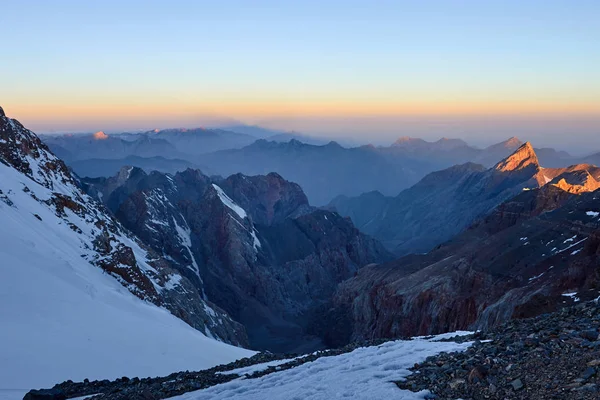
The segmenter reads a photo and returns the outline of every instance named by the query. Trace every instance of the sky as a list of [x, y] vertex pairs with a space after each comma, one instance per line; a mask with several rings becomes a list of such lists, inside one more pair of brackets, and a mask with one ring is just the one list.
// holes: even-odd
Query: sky
[[105, 0], [101, 2], [66, 0], [0, 0], [0, 37], [3, 45], [0, 60], [0, 103], [7, 113], [39, 132], [149, 129], [236, 121], [330, 137], [351, 137], [361, 141], [385, 142], [404, 135], [434, 139], [444, 136], [463, 138], [475, 144], [488, 144], [513, 135], [580, 152], [592, 144], [600, 148], [600, 2], [596, 0], [412, 1], [201, 1]]

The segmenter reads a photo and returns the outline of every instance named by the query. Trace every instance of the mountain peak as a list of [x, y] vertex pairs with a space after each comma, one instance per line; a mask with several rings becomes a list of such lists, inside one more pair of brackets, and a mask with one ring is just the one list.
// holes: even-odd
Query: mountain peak
[[420, 143], [425, 141], [419, 138], [415, 138], [407, 136], [404, 136], [399, 138], [394, 142], [393, 146], [394, 145], [399, 145], [415, 143]]
[[2, 112], [0, 119], [0, 162], [10, 166], [22, 173], [46, 188], [53, 189], [55, 185], [59, 183], [64, 184], [68, 182], [72, 182], [72, 177], [65, 164], [53, 154], [52, 154], [47, 146], [31, 131], [27, 129], [16, 120], [8, 117]]
[[342, 148], [342, 147], [338, 142], [334, 141], [329, 141], [325, 146], [332, 148]]
[[93, 134], [94, 141], [95, 140], [103, 140], [108, 139], [109, 136], [104, 132], [103, 131], [99, 131]]
[[0, 117], [5, 117], [5, 114], [3, 109], [0, 105]]
[[536, 169], [540, 167], [538, 158], [530, 142], [527, 142], [523, 144], [514, 152], [509, 156], [495, 165], [494, 169], [501, 172], [506, 172], [522, 170], [531, 166], [535, 166]]
[[515, 136], [512, 137], [508, 139], [503, 143], [505, 147], [509, 148], [518, 147], [522, 145], [523, 145], [523, 143], [520, 139]]

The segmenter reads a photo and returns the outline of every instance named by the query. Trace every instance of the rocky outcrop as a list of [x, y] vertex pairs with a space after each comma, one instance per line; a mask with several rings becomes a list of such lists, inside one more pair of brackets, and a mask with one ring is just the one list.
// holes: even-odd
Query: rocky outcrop
[[298, 184], [287, 181], [278, 174], [270, 173], [265, 176], [258, 176], [248, 177], [241, 174], [232, 175], [219, 183], [225, 192], [230, 194], [243, 209], [249, 212], [253, 222], [262, 225], [270, 225], [279, 223], [290, 217], [298, 216], [311, 211], [307, 197]]
[[[180, 267], [176, 261], [164, 257], [146, 245], [126, 229], [101, 205], [79, 189], [79, 179], [71, 174], [65, 164], [48, 149], [32, 131], [26, 129], [17, 121], [2, 115], [0, 119], [0, 162], [23, 174], [22, 190], [54, 213], [59, 220], [79, 235], [82, 258], [103, 270], [118, 281], [133, 294], [139, 298], [164, 308], [190, 325], [206, 334], [231, 343], [244, 346], [248, 345], [247, 337], [243, 327], [234, 321], [215, 305], [203, 299], [201, 290], [178, 272]], [[117, 177], [111, 186], [116, 188], [120, 182], [133, 180], [136, 175], [128, 171], [126, 176]], [[11, 200], [10, 193], [1, 193], [3, 201], [13, 207], [20, 207]]]
[[597, 399], [600, 381], [598, 328], [600, 307], [596, 300], [563, 309], [558, 312], [542, 315], [536, 318], [510, 322], [503, 326], [488, 332], [480, 332], [475, 335], [476, 340], [466, 352], [442, 353], [415, 365], [413, 374], [397, 384], [400, 388], [418, 392], [425, 389], [431, 391], [430, 398], [443, 399], [526, 399]]
[[525, 220], [559, 208], [561, 207], [575, 196], [570, 192], [556, 185], [547, 185], [535, 190], [530, 190], [524, 191], [513, 198], [501, 204], [481, 220], [475, 222], [469, 229], [473, 230], [480, 228], [485, 230], [489, 234], [493, 234], [505, 229], [513, 226]]
[[600, 183], [592, 176], [588, 170], [578, 170], [580, 171], [567, 172], [560, 175], [552, 180], [550, 184], [570, 193], [577, 194], [594, 191], [600, 188]]

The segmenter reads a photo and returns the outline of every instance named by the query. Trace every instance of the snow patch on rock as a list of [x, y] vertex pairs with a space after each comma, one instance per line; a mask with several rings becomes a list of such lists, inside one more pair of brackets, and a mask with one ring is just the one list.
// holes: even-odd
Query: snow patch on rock
[[402, 379], [411, 374], [409, 369], [429, 356], [443, 352], [462, 351], [469, 347], [472, 343], [439, 342], [439, 338], [427, 339], [418, 338], [408, 341], [399, 340], [385, 343], [379, 346], [359, 348], [349, 353], [330, 357], [323, 357], [291, 369], [272, 373], [256, 379], [244, 379], [236, 380], [173, 398], [179, 400], [218, 400], [222, 399], [237, 400], [289, 399], [326, 400], [337, 398], [345, 398], [361, 400], [382, 399], [395, 399], [412, 400], [423, 399], [427, 392], [416, 393], [399, 389], [394, 382]]
[[219, 197], [222, 203], [233, 211], [242, 219], [246, 218], [247, 214], [244, 209], [239, 206], [216, 184], [212, 184], [213, 188], [216, 190]]

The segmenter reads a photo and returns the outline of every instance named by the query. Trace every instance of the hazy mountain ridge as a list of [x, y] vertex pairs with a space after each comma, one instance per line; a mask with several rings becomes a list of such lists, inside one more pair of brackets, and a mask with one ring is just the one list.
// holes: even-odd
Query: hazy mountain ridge
[[71, 161], [68, 166], [80, 176], [94, 178], [111, 176], [117, 174], [123, 167], [130, 166], [134, 166], [143, 169], [148, 172], [155, 170], [160, 172], [173, 174], [177, 172], [190, 168], [198, 168], [210, 174], [210, 170], [205, 167], [199, 166], [191, 162], [181, 159], [166, 158], [161, 156], [143, 157], [132, 155], [123, 158], [113, 159], [100, 159], [96, 158]]
[[[429, 142], [419, 139], [405, 137], [390, 146], [375, 146], [369, 145], [346, 148], [334, 142], [321, 145], [308, 144], [295, 139], [285, 142], [271, 142], [262, 139], [242, 149], [226, 150], [201, 156], [199, 160], [217, 173], [225, 176], [233, 173], [262, 174], [274, 171], [293, 180], [301, 185], [313, 203], [319, 205], [326, 204], [338, 196], [356, 196], [366, 192], [377, 191], [389, 196], [394, 195], [416, 183], [428, 173], [466, 162], [474, 162], [490, 167], [516, 150], [523, 143], [516, 137], [484, 149], [477, 149], [458, 139], [449, 139], [443, 138], [435, 142]], [[571, 159], [568, 154], [550, 149], [542, 149], [543, 157], [542, 161], [554, 166], [568, 166]]]
[[[87, 134], [45, 135], [41, 138], [50, 148], [54, 152], [63, 159], [78, 173], [83, 176], [108, 176], [103, 174], [110, 170], [112, 175], [119, 170], [114, 170], [114, 165], [126, 166], [127, 160], [137, 160], [137, 164], [151, 170], [162, 170], [166, 172], [174, 172], [198, 165], [195, 161], [198, 155], [224, 149], [239, 148], [250, 144], [256, 140], [254, 136], [218, 129], [207, 129], [201, 128], [189, 129], [181, 128], [158, 130], [136, 133], [107, 134], [103, 132]], [[103, 166], [103, 162], [112, 166]], [[156, 167], [150, 167], [154, 161]], [[164, 159], [173, 160], [168, 162]]]
[[[116, 174], [120, 166], [133, 165], [141, 167], [149, 172], [153, 170], [172, 173], [189, 168], [199, 168], [208, 174], [227, 176], [237, 173], [255, 175], [276, 172], [300, 184], [314, 205], [325, 205], [338, 196], [356, 196], [366, 192], [377, 191], [389, 196], [394, 195], [416, 183], [428, 173], [466, 162], [474, 162], [490, 167], [507, 156], [523, 143], [515, 137], [483, 149], [476, 148], [459, 139], [444, 138], [433, 142], [404, 136], [388, 147], [367, 145], [355, 147], [342, 146], [337, 143], [294, 133], [278, 133], [267, 130], [261, 133], [266, 139], [220, 129], [186, 128], [121, 134], [48, 136], [45, 140], [79, 175], [95, 177]], [[564, 152], [558, 152], [552, 149], [539, 149], [539, 156], [544, 166], [563, 167], [569, 165], [574, 158]]]

